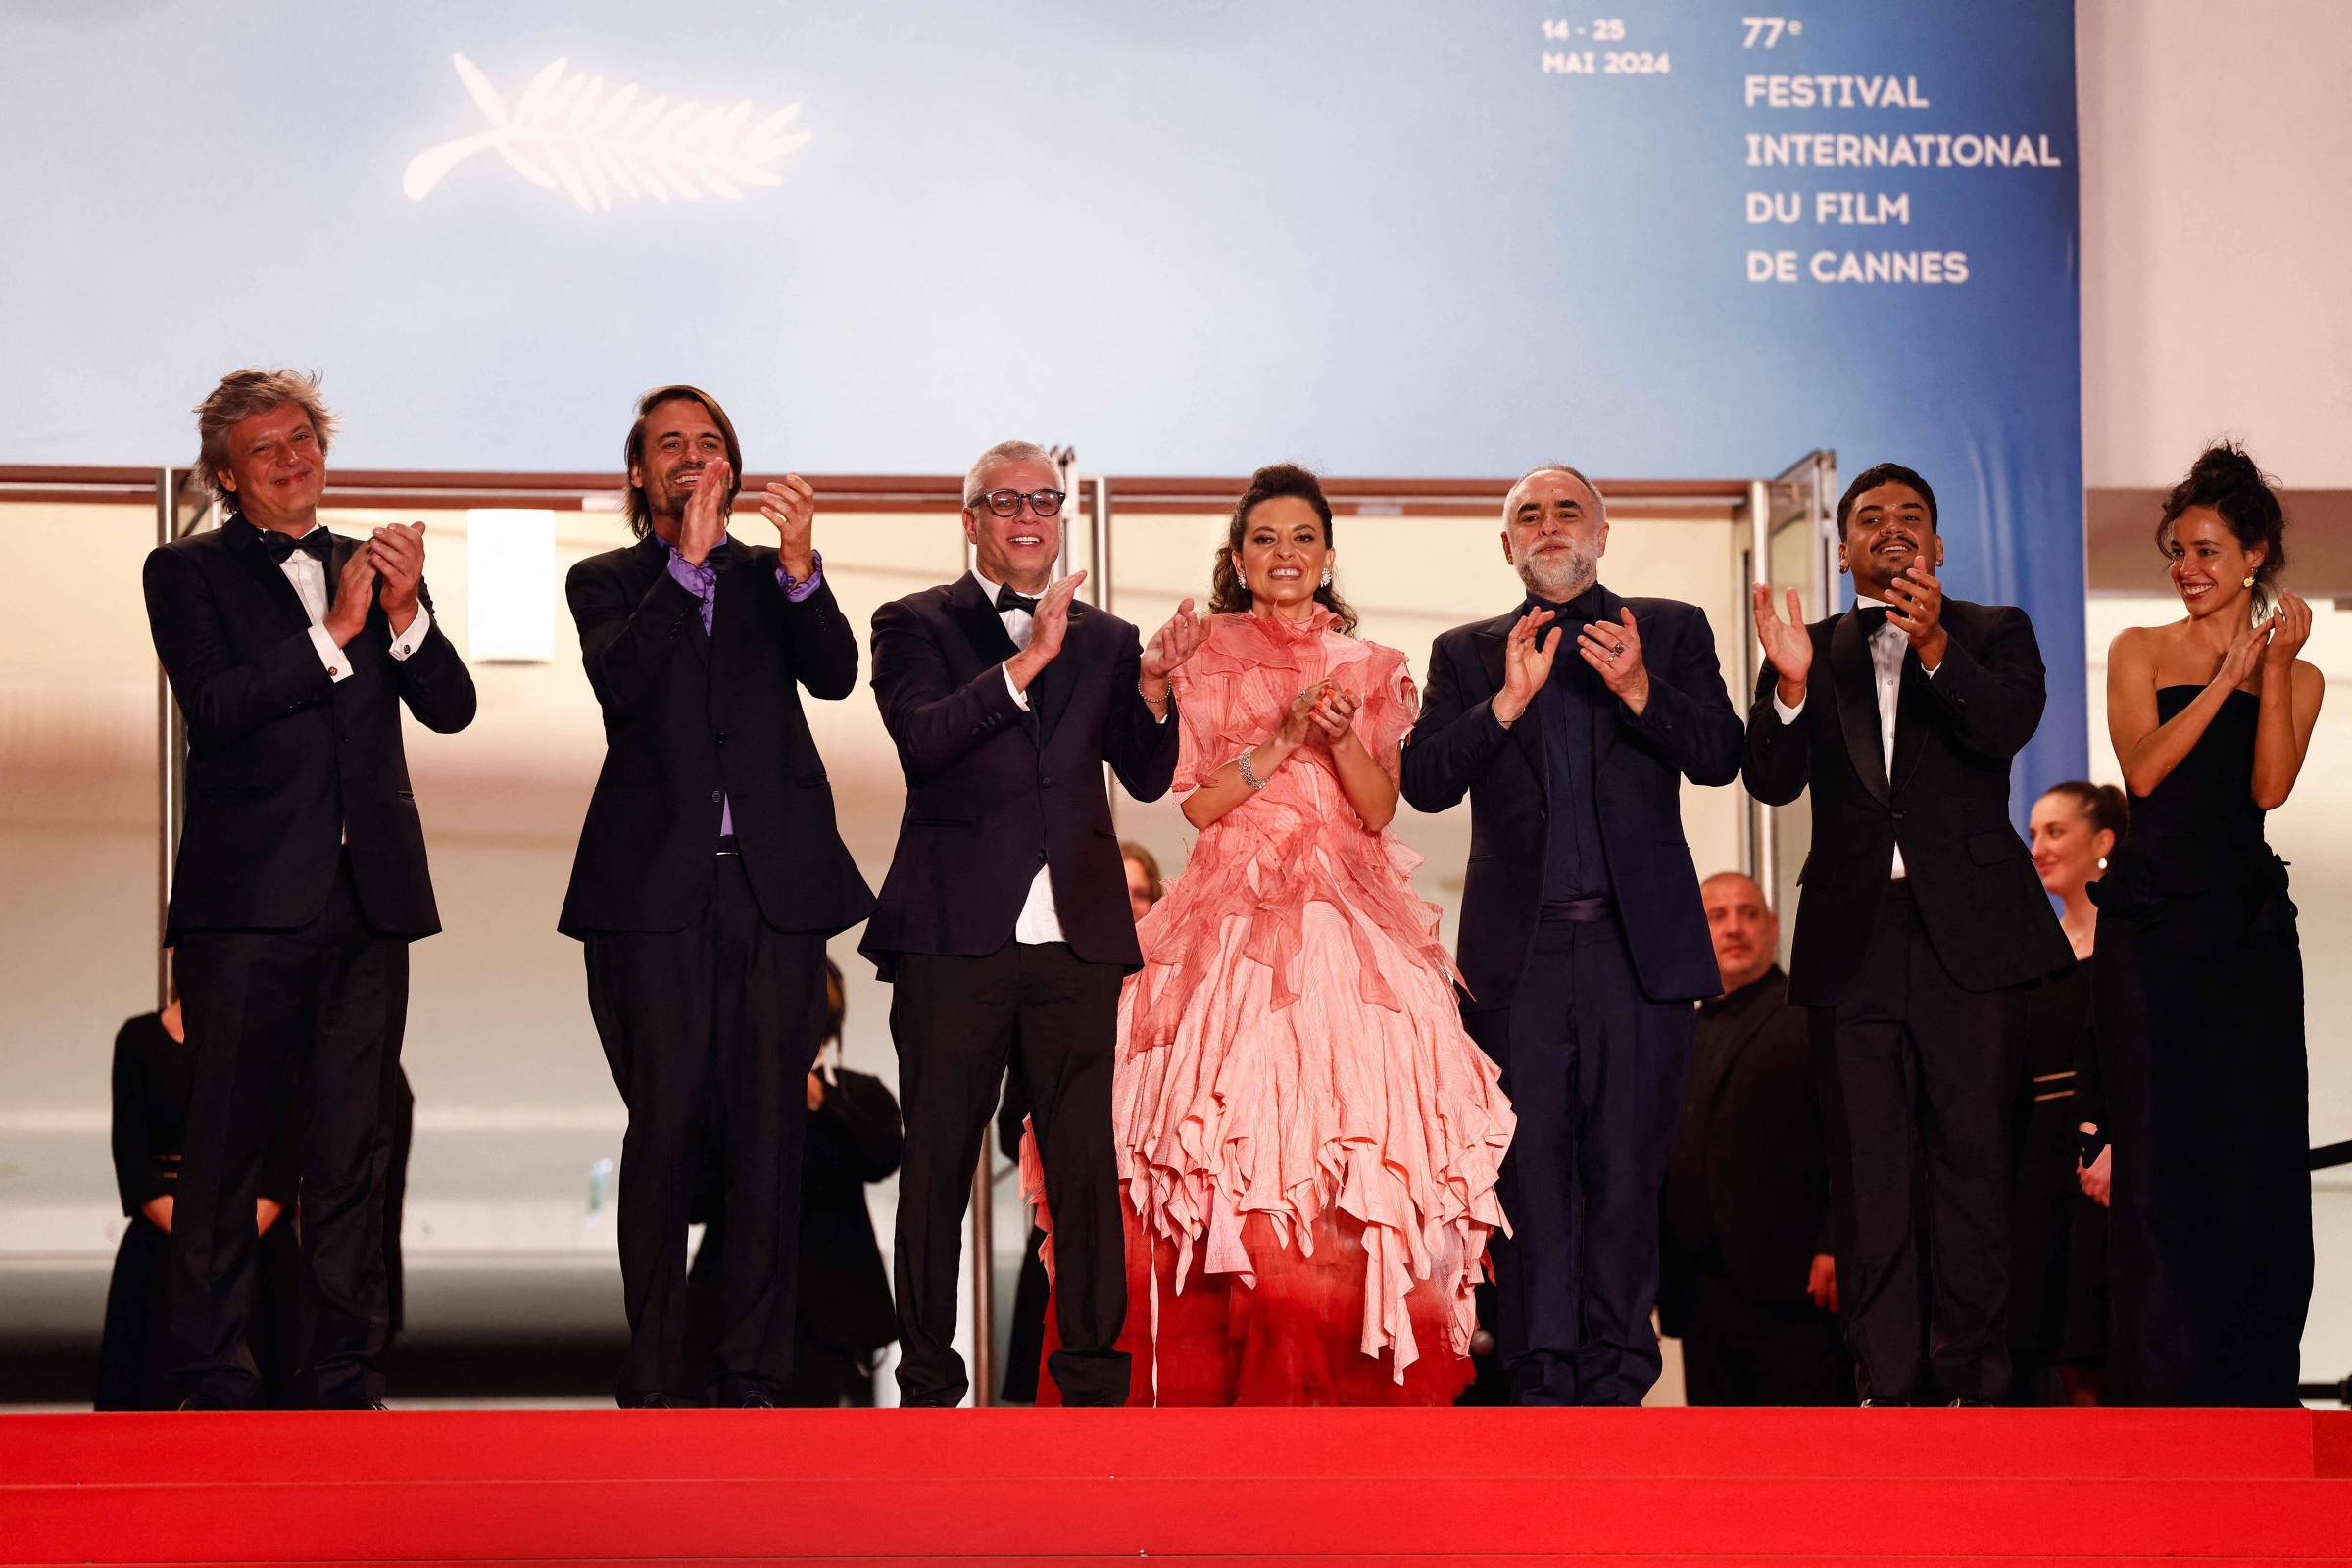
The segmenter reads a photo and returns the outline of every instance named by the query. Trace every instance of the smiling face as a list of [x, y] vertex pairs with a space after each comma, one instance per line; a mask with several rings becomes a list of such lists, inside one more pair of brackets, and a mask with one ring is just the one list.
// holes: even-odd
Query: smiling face
[[2176, 519], [2167, 542], [2168, 575], [2192, 619], [2231, 611], [2242, 620], [2251, 612], [2244, 602], [2251, 593], [2244, 580], [2257, 574], [2265, 554], [2263, 547], [2244, 548], [2217, 510], [2202, 506], [2189, 508]]
[[1942, 546], [1926, 500], [1907, 484], [1888, 481], [1857, 496], [1847, 517], [1839, 549], [1839, 568], [1852, 571], [1858, 593], [1884, 601], [1889, 585], [1917, 560], [1932, 571], [1942, 565]]
[[1596, 581], [1598, 564], [1605, 550], [1608, 526], [1600, 500], [1591, 487], [1570, 473], [1544, 469], [1523, 479], [1506, 497], [1502, 542], [1505, 555], [1531, 595], [1559, 604], [1575, 598]]
[[1299, 496], [1276, 496], [1254, 505], [1245, 519], [1234, 561], [1237, 571], [1250, 595], [1253, 610], [1297, 616], [1305, 613], [1335, 554], [1326, 542], [1325, 525], [1312, 504]]
[[2029, 836], [2033, 858], [2043, 889], [2052, 895], [2067, 900], [2101, 874], [2101, 860], [2114, 850], [2114, 832], [2096, 827], [2080, 799], [2070, 791], [2052, 790], [2038, 798], [2030, 814]]
[[630, 466], [630, 484], [643, 490], [657, 532], [664, 539], [673, 538], [688, 500], [698, 487], [706, 466], [728, 457], [725, 435], [702, 402], [689, 398], [674, 398], [660, 404], [646, 414], [644, 458]]
[[239, 512], [254, 525], [299, 536], [312, 528], [325, 480], [325, 461], [310, 415], [300, 404], [290, 402], [233, 422], [225, 433], [228, 464], [219, 476], [221, 484], [234, 495]]
[[[963, 528], [974, 549], [976, 570], [988, 580], [1032, 596], [1044, 592], [1061, 551], [1060, 513], [1041, 516], [1024, 501], [1010, 516], [999, 516], [984, 500], [962, 510]], [[990, 463], [982, 468], [978, 489], [982, 496], [1008, 489], [1024, 495], [1060, 490], [1060, 475], [1052, 464], [1036, 459], [1009, 459]]]
[[1736, 991], [1766, 974], [1776, 959], [1778, 936], [1777, 918], [1768, 906], [1760, 888], [1751, 878], [1736, 873], [1726, 873], [1711, 878], [1701, 887], [1702, 903], [1725, 993]]

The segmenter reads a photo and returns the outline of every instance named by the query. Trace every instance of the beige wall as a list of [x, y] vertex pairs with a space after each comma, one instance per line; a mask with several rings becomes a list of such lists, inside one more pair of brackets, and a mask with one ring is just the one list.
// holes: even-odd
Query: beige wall
[[2208, 440], [2229, 431], [2242, 435], [2265, 465], [2296, 488], [2352, 487], [2352, 303], [2347, 303], [2352, 208], [2344, 193], [2352, 159], [2352, 97], [2342, 87], [2346, 59], [2352, 59], [2352, 7], [2341, 0], [2079, 0], [2077, 14], [2082, 206], [2084, 477], [2091, 488], [2170, 485]]

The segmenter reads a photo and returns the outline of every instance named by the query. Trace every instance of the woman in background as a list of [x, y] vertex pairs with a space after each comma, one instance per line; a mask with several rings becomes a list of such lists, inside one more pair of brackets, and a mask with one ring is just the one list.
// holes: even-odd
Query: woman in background
[[2303, 975], [2285, 866], [2264, 840], [2264, 815], [2289, 799], [2325, 694], [2321, 670], [2296, 657], [2312, 629], [2310, 606], [2274, 586], [2285, 563], [2282, 511], [2267, 480], [2241, 449], [2224, 444], [2205, 451], [2166, 499], [2156, 535], [2186, 614], [2171, 624], [2124, 631], [2109, 650], [2110, 733], [2132, 800], [2130, 833], [2090, 895], [2100, 911], [2093, 964], [2104, 1135], [2112, 1144], [2110, 1400], [2157, 1405], [2291, 1405], [2296, 1402], [2301, 1337], [2313, 1276]]
[[[184, 1392], [172, 1376], [166, 1316], [166, 1265], [194, 1077], [194, 1058], [187, 1046], [175, 990], [166, 1007], [125, 1020], [115, 1040], [112, 1068], [112, 1152], [126, 1228], [119, 1246], [106, 1302], [95, 1408], [102, 1411], [173, 1410]], [[248, 1344], [260, 1375], [257, 1407], [284, 1407], [292, 1398], [296, 1348], [293, 1318], [299, 1262], [291, 1225], [279, 1223], [296, 1196], [299, 1096], [288, 1089], [271, 1122], [278, 1129], [261, 1171], [255, 1209], [259, 1237]]]
[[2090, 963], [2099, 913], [2087, 890], [2103, 873], [2127, 826], [2127, 800], [2117, 787], [2071, 780], [2043, 792], [2032, 809], [2029, 831], [2034, 860], [2043, 889], [2064, 904], [2061, 922], [2077, 962], [2027, 994], [2024, 1054], [2015, 1122], [2020, 1134], [2012, 1201], [2012, 1283], [2007, 1328], [2013, 1371], [2013, 1402], [2027, 1404], [2093, 1403], [2104, 1337], [2104, 1215], [2087, 1192], [2079, 1128], [2098, 1118], [2086, 1107], [2093, 1084]]
[[1414, 895], [1408, 878], [1418, 859], [1386, 833], [1396, 804], [1398, 752], [1417, 705], [1402, 654], [1353, 637], [1354, 616], [1332, 587], [1332, 512], [1313, 474], [1282, 465], [1255, 473], [1214, 560], [1210, 632], [1175, 679], [1183, 744], [1174, 785], [1199, 838], [1182, 875], [1138, 928], [1146, 965], [1124, 988], [1113, 1119], [1128, 1205], [1130, 1310], [1121, 1346], [1137, 1359], [1135, 1402], [1170, 1404], [1449, 1404], [1468, 1380], [1473, 1295], [1490, 1232], [1503, 1222], [1495, 1182], [1514, 1123], [1494, 1067], [1461, 1029], [1437, 908]]

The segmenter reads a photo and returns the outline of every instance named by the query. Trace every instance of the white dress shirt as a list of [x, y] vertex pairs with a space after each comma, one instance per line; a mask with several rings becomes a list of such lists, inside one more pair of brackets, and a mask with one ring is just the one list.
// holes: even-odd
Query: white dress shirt
[[[339, 684], [351, 675], [351, 662], [322, 625], [329, 609], [325, 563], [304, 551], [294, 550], [279, 566], [300, 599], [311, 622], [310, 636], [332, 682]], [[404, 661], [413, 655], [430, 629], [430, 612], [419, 601], [415, 618], [405, 630], [393, 636], [390, 651], [394, 660]], [[313, 533], [324, 525], [314, 524]]]
[[[1901, 667], [1910, 641], [1901, 627], [1888, 618], [1870, 639], [1869, 646], [1874, 671], [1883, 765], [1891, 789], [1894, 746], [1898, 710]], [[1803, 711], [1804, 700], [1790, 708], [1781, 701], [1776, 687], [1773, 702], [1776, 714], [1784, 725], [1790, 723]], [[1898, 842], [1891, 856], [1890, 879], [1905, 879], [1907, 871]], [[1887, 608], [1884, 601], [1857, 595], [1856, 608], [1871, 607]], [[1930, 669], [1925, 671], [1932, 679], [1936, 670]]]

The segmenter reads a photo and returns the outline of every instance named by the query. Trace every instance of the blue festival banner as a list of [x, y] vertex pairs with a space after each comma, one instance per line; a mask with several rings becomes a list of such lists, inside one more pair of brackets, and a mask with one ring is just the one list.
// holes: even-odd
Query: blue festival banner
[[1228, 474], [1284, 456], [1355, 476], [1495, 475], [1556, 458], [1603, 474], [1680, 477], [1768, 475], [1816, 446], [1836, 449], [1845, 473], [1889, 457], [1925, 471], [1939, 492], [1950, 593], [2025, 605], [2052, 668], [2050, 710], [2019, 776], [2034, 785], [2083, 770], [2082, 560], [2073, 7], [2039, 0], [1596, 0], [1580, 11], [1510, 0], [1180, 0], [1176, 3], [715, 0], [664, 17], [636, 4], [24, 4], [0, 21], [9, 54], [11, 356], [0, 461], [186, 462], [192, 403], [227, 366], [278, 362], [325, 370], [354, 465], [425, 468], [611, 468], [616, 418], [638, 387], [685, 377], [718, 388], [746, 430], [782, 431], [793, 464], [816, 471], [952, 471], [1007, 431], [1075, 444], [1096, 471]]

